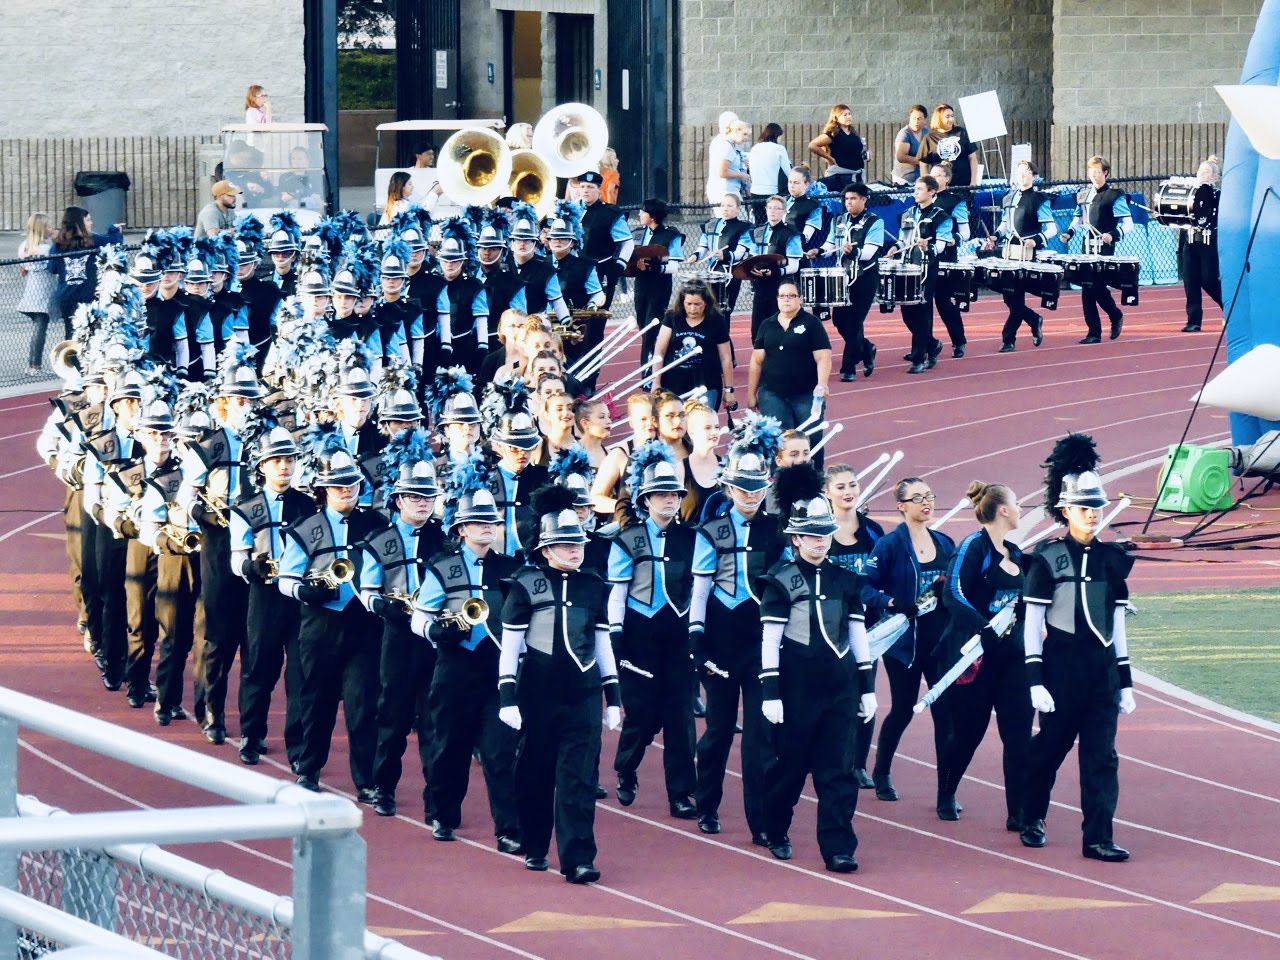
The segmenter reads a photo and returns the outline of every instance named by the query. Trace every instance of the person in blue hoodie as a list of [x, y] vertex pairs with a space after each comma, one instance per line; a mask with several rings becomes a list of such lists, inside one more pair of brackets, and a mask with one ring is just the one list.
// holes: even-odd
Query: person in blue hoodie
[[[901, 480], [894, 489], [896, 504], [905, 521], [877, 542], [862, 569], [868, 583], [863, 596], [869, 619], [903, 613], [908, 619], [907, 628], [882, 657], [891, 692], [891, 709], [882, 722], [872, 776], [877, 798], [890, 802], [899, 798], [889, 773], [899, 741], [913, 715], [913, 707], [918, 698], [922, 676], [932, 685], [940, 675], [937, 650], [948, 616], [938, 601], [939, 588], [956, 545], [948, 536], [929, 528], [936, 496], [924, 480], [912, 477]], [[941, 782], [951, 726], [945, 701], [933, 706], [934, 738]]]

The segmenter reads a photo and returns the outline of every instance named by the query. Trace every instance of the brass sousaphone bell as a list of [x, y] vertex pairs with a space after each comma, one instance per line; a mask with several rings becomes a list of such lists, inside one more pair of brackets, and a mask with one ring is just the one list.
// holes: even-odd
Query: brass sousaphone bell
[[56, 344], [52, 349], [50, 360], [50, 367], [58, 378], [64, 381], [69, 381], [79, 376], [82, 372], [79, 354], [79, 345], [73, 340], [65, 340]]
[[484, 206], [506, 193], [512, 176], [512, 154], [504, 139], [493, 130], [481, 127], [461, 129], [450, 136], [441, 148], [437, 171], [442, 192], [453, 202], [463, 206], [472, 204]]
[[518, 149], [511, 154], [512, 171], [508, 186], [508, 193], [520, 201], [530, 204], [541, 219], [549, 216], [554, 208], [557, 188], [556, 178], [547, 162], [531, 149]]
[[563, 178], [571, 178], [589, 170], [596, 170], [608, 144], [608, 129], [606, 119], [597, 111], [588, 105], [580, 103], [566, 103], [555, 107], [544, 115], [535, 127], [532, 139], [533, 150], [541, 157], [545, 158], [553, 174]]

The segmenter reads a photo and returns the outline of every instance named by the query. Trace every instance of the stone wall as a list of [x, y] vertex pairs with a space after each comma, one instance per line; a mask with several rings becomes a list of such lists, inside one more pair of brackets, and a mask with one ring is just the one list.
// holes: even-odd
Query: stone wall
[[1064, 0], [1054, 0], [1053, 117], [1056, 125], [1142, 122], [1150, 124], [1214, 123], [1229, 120], [1229, 114], [1212, 85], [1237, 83], [1262, 0]]
[[788, 0], [681, 0], [679, 69], [683, 79], [681, 121], [688, 124], [713, 124], [721, 110], [733, 110], [757, 127], [768, 121], [797, 124], [824, 120], [832, 103], [849, 102], [858, 123], [903, 120], [910, 103], [934, 104], [993, 89], [998, 90], [1006, 120], [1044, 120], [1052, 110], [1053, 0]]
[[168, 0], [163, 5], [127, 0], [4, 0], [0, 36], [0, 138], [156, 137], [215, 134], [223, 123], [243, 123], [245, 90], [252, 83], [268, 87], [277, 121], [302, 121], [305, 85], [303, 0]]

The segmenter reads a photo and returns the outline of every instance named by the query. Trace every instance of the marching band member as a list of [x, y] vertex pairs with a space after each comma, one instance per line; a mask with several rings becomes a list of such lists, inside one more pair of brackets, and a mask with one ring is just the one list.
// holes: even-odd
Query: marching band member
[[165, 299], [159, 295], [160, 283], [164, 276], [161, 266], [161, 252], [152, 234], [144, 241], [129, 270], [129, 276], [138, 286], [146, 314], [148, 356], [156, 362], [176, 365], [178, 342], [185, 342], [186, 327], [181, 302], [172, 298]]
[[359, 494], [359, 506], [367, 507], [373, 506], [378, 479], [377, 469], [387, 438], [372, 418], [373, 402], [377, 389], [364, 368], [354, 364], [341, 371], [337, 384], [332, 387], [332, 408], [336, 416], [337, 427], [345, 448], [355, 461], [366, 482]]
[[630, 259], [635, 243], [625, 217], [615, 205], [603, 202], [600, 198], [603, 176], [597, 171], [587, 171], [574, 178], [578, 186], [580, 200], [585, 207], [582, 215], [583, 245], [583, 256], [594, 263], [605, 292], [604, 309], [610, 309], [617, 282]]
[[607, 586], [596, 576], [581, 570], [587, 537], [572, 507], [574, 495], [563, 487], [552, 486], [538, 492], [535, 508], [536, 526], [525, 533], [532, 559], [511, 578], [502, 613], [503, 632], [499, 665], [499, 719], [521, 733], [514, 771], [517, 804], [526, 869], [544, 872], [554, 825], [561, 873], [569, 883], [582, 884], [599, 881], [594, 831], [595, 777], [601, 742], [601, 696], [603, 691], [607, 726], [612, 730], [621, 725], [617, 671], [608, 629]]
[[[904, 518], [900, 525], [878, 541], [863, 566], [868, 587], [862, 599], [878, 618], [902, 612], [907, 618], [906, 630], [882, 657], [891, 692], [890, 711], [882, 722], [872, 777], [877, 800], [896, 801], [899, 797], [891, 777], [891, 767], [901, 737], [912, 718], [922, 675], [932, 685], [939, 677], [937, 646], [947, 620], [945, 610], [937, 605], [937, 592], [956, 546], [948, 536], [927, 526], [933, 514], [934, 493], [922, 479], [911, 477], [901, 480], [893, 490], [898, 510]], [[939, 782], [945, 781], [946, 749], [951, 730], [945, 697], [933, 705], [932, 713]]]
[[[636, 248], [655, 245], [667, 248], [666, 256], [641, 258], [636, 264], [637, 274], [635, 278], [635, 314], [637, 325], [643, 328], [650, 320], [663, 318], [671, 301], [674, 275], [684, 258], [683, 234], [674, 228], [666, 225], [668, 210], [666, 203], [656, 198], [649, 198], [642, 202], [638, 215], [640, 225], [633, 234]], [[641, 360], [646, 363], [653, 355], [659, 332], [651, 329], [642, 339]]]
[[940, 186], [935, 178], [926, 175], [919, 178], [914, 185], [915, 205], [902, 215], [898, 241], [890, 255], [901, 252], [907, 261], [920, 264], [924, 268], [923, 283], [924, 304], [901, 304], [903, 320], [912, 334], [909, 374], [919, 374], [935, 366], [943, 345], [933, 334], [934, 296], [938, 258], [954, 236], [951, 218], [943, 208], [934, 202]]
[[[598, 275], [599, 267], [589, 259], [574, 252], [582, 249], [583, 237], [579, 205], [566, 201], [557, 201], [555, 214], [545, 223], [549, 261], [555, 268], [561, 290], [571, 313], [581, 310], [599, 311], [606, 301], [606, 294]], [[607, 316], [599, 315], [586, 319], [576, 319], [572, 322], [581, 326], [582, 336], [576, 343], [565, 342], [564, 347], [566, 361], [575, 362], [599, 345], [605, 336]], [[589, 379], [588, 392], [594, 392], [595, 376]]]
[[950, 560], [940, 596], [950, 617], [939, 642], [940, 666], [944, 672], [961, 657], [963, 647], [975, 633], [981, 636], [983, 655], [946, 692], [952, 724], [945, 780], [939, 779], [937, 811], [940, 820], [959, 820], [960, 810], [955, 794], [987, 729], [994, 708], [1002, 745], [1007, 814], [1006, 828], [1014, 832], [1021, 828], [1022, 797], [1032, 719], [1022, 647], [1012, 629], [998, 635], [987, 623], [1008, 603], [1020, 604], [1022, 584], [1021, 550], [1007, 538], [1017, 529], [1022, 514], [1016, 498], [1007, 485], [972, 482], [966, 492], [982, 528], [964, 539]]
[[362, 315], [355, 310], [360, 301], [372, 296], [372, 291], [378, 284], [378, 256], [373, 243], [350, 244], [337, 262], [331, 286], [333, 313], [328, 320], [329, 333], [337, 341], [350, 340], [362, 344], [369, 354], [370, 375], [377, 381], [382, 375], [385, 353], [380, 327], [375, 315], [371, 312]]
[[[447, 489], [445, 525], [450, 536], [449, 546], [430, 559], [414, 604], [412, 628], [436, 647], [436, 668], [424, 697], [432, 738], [426, 761], [426, 808], [431, 816], [433, 838], [443, 841], [452, 840], [462, 821], [462, 804], [468, 789], [472, 756], [478, 755], [485, 780], [498, 851], [514, 855], [522, 852], [513, 774], [516, 744], [516, 732], [499, 720], [498, 667], [504, 582], [520, 568], [519, 562], [492, 550], [501, 520], [486, 481], [484, 459], [474, 456], [452, 473]], [[484, 603], [483, 613], [465, 614], [464, 606], [480, 607], [475, 601]]]
[[506, 211], [486, 209], [482, 213], [484, 218], [478, 226], [477, 251], [479, 270], [476, 275], [483, 285], [489, 312], [488, 328], [489, 342], [480, 345], [484, 353], [490, 350], [500, 330], [500, 320], [508, 309], [527, 313], [527, 304], [523, 284], [506, 257], [510, 220]]
[[489, 340], [489, 308], [484, 285], [476, 275], [478, 268], [475, 239], [468, 223], [462, 218], [452, 218], [441, 226], [444, 235], [437, 257], [445, 284], [451, 312], [450, 331], [453, 363], [463, 366], [473, 375], [477, 373]]
[[[939, 262], [955, 263], [958, 258], [958, 246], [970, 239], [970, 213], [966, 194], [950, 191], [951, 169], [945, 165], [936, 165], [929, 171], [940, 187], [934, 202], [950, 215], [953, 236], [939, 256]], [[946, 276], [940, 270], [935, 284], [934, 301], [939, 316], [942, 320], [953, 347], [952, 357], [958, 359], [964, 356], [967, 341], [962, 315], [955, 298], [956, 292]]]
[[774, 517], [762, 510], [770, 481], [769, 466], [778, 438], [777, 422], [748, 412], [743, 415], [719, 480], [730, 505], [698, 526], [692, 568], [694, 578], [689, 613], [689, 627], [694, 663], [706, 693], [706, 728], [696, 747], [696, 807], [700, 832], [718, 834], [725, 773], [742, 701], [742, 769], [745, 818], [754, 842], [760, 842], [767, 830], [764, 806], [765, 772], [773, 757], [768, 729], [761, 710], [760, 665], [761, 623], [757, 582], [780, 559], [784, 544]]
[[1194, 227], [1178, 231], [1178, 261], [1186, 298], [1187, 322], [1181, 332], [1200, 332], [1203, 317], [1202, 290], [1221, 308], [1222, 304], [1221, 281], [1219, 274], [1217, 231], [1219, 188], [1221, 177], [1220, 160], [1215, 156], [1210, 156], [1197, 169], [1197, 184], [1191, 213], [1196, 222]]
[[[1016, 186], [1006, 194], [1002, 202], [1002, 217], [994, 238], [988, 238], [985, 245], [987, 249], [994, 249], [997, 240], [1022, 244], [1028, 253], [1028, 259], [1058, 232], [1051, 210], [1049, 196], [1033, 189], [1037, 170], [1033, 163], [1024, 160], [1019, 162], [1015, 170]], [[1008, 318], [1002, 330], [1002, 354], [1015, 350], [1016, 333], [1024, 321], [1031, 332], [1033, 345], [1038, 347], [1043, 341], [1043, 317], [1026, 306], [1024, 289], [1004, 291], [1003, 299], [1009, 310]]]
[[[404, 295], [410, 251], [408, 245], [401, 240], [393, 238], [384, 245], [379, 266], [381, 294], [370, 314], [378, 329], [384, 362], [398, 361], [404, 364], [423, 364], [424, 312], [418, 301], [409, 299]], [[438, 313], [441, 306], [440, 297], [445, 295], [442, 288], [434, 305]]]
[[[1063, 243], [1069, 242], [1079, 228], [1087, 229], [1085, 251], [1107, 257], [1113, 255], [1117, 241], [1133, 230], [1133, 223], [1127, 199], [1123, 191], [1106, 185], [1111, 171], [1109, 162], [1104, 157], [1094, 156], [1087, 161], [1087, 175], [1090, 185], [1077, 192], [1077, 207], [1069, 228], [1062, 235]], [[1081, 302], [1087, 329], [1081, 344], [1096, 344], [1101, 342], [1100, 307], [1108, 316], [1110, 322], [1109, 339], [1114, 340], [1120, 336], [1123, 324], [1123, 313], [1115, 303], [1106, 280], [1084, 283], [1081, 288]]]
[[183, 303], [189, 331], [188, 341], [190, 358], [185, 379], [196, 381], [212, 378], [216, 373], [215, 335], [211, 305], [208, 295], [211, 279], [207, 261], [193, 255], [186, 260], [184, 271], [184, 289], [179, 295]]
[[786, 205], [786, 222], [801, 238], [804, 256], [811, 260], [819, 256], [827, 239], [826, 212], [822, 202], [810, 194], [813, 184], [810, 168], [804, 164], [795, 164], [788, 177]]
[[866, 209], [871, 190], [863, 183], [854, 183], [845, 187], [842, 194], [845, 211], [835, 222], [822, 251], [825, 256], [838, 252], [840, 264], [850, 275], [846, 304], [834, 306], [831, 311], [832, 321], [844, 342], [840, 368], [840, 382], [854, 382], [857, 364], [862, 363], [865, 378], [874, 372], [877, 346], [864, 337], [865, 320], [879, 289], [878, 259], [885, 244], [885, 232], [882, 218]]
[[391, 817], [396, 811], [395, 797], [410, 729], [415, 731], [424, 774], [432, 748], [432, 729], [425, 699], [436, 664], [435, 650], [409, 629], [414, 602], [428, 561], [443, 547], [444, 539], [440, 526], [432, 517], [439, 492], [425, 432], [411, 429], [390, 441], [381, 454], [392, 482], [387, 508], [389, 519], [369, 533], [360, 543], [359, 583], [361, 600], [369, 611], [381, 619], [381, 642], [372, 645], [380, 650], [379, 687], [376, 710], [376, 748], [372, 763], [375, 814]]
[[539, 238], [538, 218], [532, 207], [523, 203], [515, 203], [511, 213], [512, 226], [509, 238], [513, 269], [524, 287], [527, 312], [531, 315], [554, 311], [558, 320], [563, 321], [571, 315], [556, 270], [551, 264], [536, 255], [536, 248]]
[[780, 267], [753, 267], [753, 304], [751, 322], [751, 332], [753, 342], [763, 321], [777, 310], [777, 293], [783, 278], [797, 272], [803, 253], [803, 241], [801, 235], [784, 222], [786, 208], [784, 199], [775, 195], [766, 202], [766, 222], [743, 234], [734, 253], [734, 262], [741, 261], [746, 257], [767, 254], [784, 255], [787, 263]]
[[301, 734], [299, 713], [300, 681], [297, 640], [300, 610], [296, 600], [279, 592], [276, 582], [289, 528], [316, 511], [315, 501], [291, 485], [300, 452], [290, 432], [282, 426], [270, 427], [271, 418], [260, 418], [261, 435], [247, 441], [246, 463], [251, 463], [261, 482], [255, 489], [245, 489], [230, 509], [231, 569], [249, 583], [245, 642], [241, 654], [241, 670], [238, 701], [241, 738], [238, 749], [241, 763], [255, 766], [266, 751], [271, 694], [284, 671], [286, 709], [283, 736], [289, 761], [296, 761], [300, 752]]
[[460, 368], [449, 368], [440, 372], [435, 381], [427, 387], [427, 399], [431, 420], [443, 436], [443, 446], [435, 462], [438, 482], [447, 483], [452, 470], [475, 452], [481, 433], [481, 413], [470, 390], [474, 381]]
[[216, 427], [198, 441], [188, 445], [181, 460], [182, 482], [176, 500], [201, 536], [200, 565], [202, 598], [206, 609], [217, 614], [206, 618], [205, 628], [197, 639], [193, 669], [195, 684], [194, 711], [208, 741], [218, 746], [226, 740], [225, 705], [231, 666], [246, 642], [248, 587], [232, 568], [228, 507], [245, 491], [243, 449], [240, 433], [253, 404], [266, 394], [253, 367], [253, 349], [238, 344], [235, 351], [224, 358], [212, 408]]
[[280, 291], [282, 298], [288, 298], [295, 294], [299, 271], [295, 269], [301, 249], [301, 230], [293, 214], [286, 211], [281, 211], [271, 215], [269, 227], [271, 231], [266, 243], [266, 249], [271, 258], [273, 269], [268, 278]]
[[411, 328], [410, 354], [414, 363], [420, 364], [423, 370], [430, 372], [441, 366], [449, 365], [452, 349], [452, 308], [445, 279], [427, 260], [429, 245], [422, 228], [417, 225], [416, 211], [411, 210], [396, 218], [393, 236], [403, 241], [411, 252], [405, 267], [406, 274], [404, 295], [421, 314], [421, 326]]
[[612, 586], [608, 604], [610, 639], [621, 670], [619, 676], [625, 713], [614, 764], [617, 780], [616, 795], [623, 807], [635, 803], [638, 787], [637, 772], [646, 749], [659, 732], [663, 734], [663, 763], [669, 807], [672, 817], [692, 820], [697, 814], [692, 798], [696, 782], [694, 763], [694, 727], [690, 692], [687, 612], [692, 585], [693, 530], [677, 522], [681, 501], [688, 493], [677, 476], [675, 457], [665, 441], [656, 439], [636, 450], [631, 459], [627, 478], [635, 518], [626, 522], [614, 539], [608, 562], [608, 579]]
[[372, 803], [377, 796], [373, 774], [377, 738], [378, 646], [368, 641], [373, 627], [371, 616], [359, 602], [349, 574], [341, 575], [340, 566], [351, 570], [352, 552], [378, 522], [371, 512], [358, 507], [359, 488], [365, 480], [336, 431], [311, 428], [310, 442], [317, 465], [312, 485], [319, 509], [287, 529], [285, 550], [278, 566], [278, 590], [301, 603], [298, 643], [300, 670], [299, 720], [302, 739], [294, 766], [298, 785], [317, 792], [320, 774], [327, 762], [338, 705], [341, 700], [349, 743], [351, 773], [360, 803]]
[[1131, 714], [1135, 707], [1125, 625], [1128, 594], [1126, 579], [1135, 559], [1116, 544], [1099, 542], [1095, 537], [1101, 510], [1109, 502], [1097, 472], [1098, 458], [1091, 438], [1074, 433], [1058, 441], [1046, 463], [1046, 503], [1054, 520], [1067, 526], [1067, 536], [1039, 544], [1029, 562], [1023, 587], [1027, 615], [1023, 633], [1031, 706], [1039, 712], [1039, 731], [1030, 742], [1021, 837], [1023, 845], [1038, 849], [1046, 844], [1045, 823], [1056, 772], [1078, 738], [1084, 857], [1107, 862], [1128, 861], [1130, 853], [1114, 843], [1112, 830], [1119, 789], [1115, 741], [1118, 713]]
[[542, 439], [528, 410], [527, 395], [522, 380], [490, 384], [488, 395], [482, 405], [482, 419], [487, 415], [489, 445], [499, 459], [490, 479], [491, 490], [503, 519], [498, 551], [507, 556], [522, 557], [524, 546], [520, 538], [521, 528], [532, 519], [532, 493], [547, 482], [546, 468], [534, 463], [534, 453]]
[[839, 873], [855, 872], [857, 839], [852, 823], [859, 793], [854, 774], [854, 724], [874, 718], [876, 707], [872, 669], [861, 598], [862, 578], [826, 560], [836, 526], [817, 471], [808, 464], [778, 474], [779, 498], [789, 512], [782, 531], [789, 540], [793, 558], [779, 560], [759, 582], [762, 626], [761, 667], [762, 714], [769, 723], [778, 725], [777, 763], [767, 776], [764, 844], [777, 859], [788, 860], [793, 855], [788, 831], [805, 782], [811, 775], [818, 802], [817, 840], [827, 870]]
[[243, 299], [236, 284], [232, 280], [229, 256], [238, 258], [232, 233], [197, 238], [195, 242], [195, 257], [205, 263], [210, 277], [206, 304], [212, 329], [214, 359], [206, 369], [216, 370], [217, 362], [225, 351], [228, 344], [237, 339], [244, 339], [245, 330], [236, 331], [236, 323], [243, 305]]
[[237, 220], [236, 233], [237, 256], [234, 265], [244, 304], [242, 317], [234, 323], [245, 330], [245, 341], [256, 348], [259, 365], [264, 361], [276, 328], [276, 317], [284, 296], [282, 289], [269, 279], [256, 276], [256, 271], [261, 258], [263, 231], [262, 223], [250, 213]]
[[[727, 271], [732, 267], [736, 252], [743, 237], [752, 227], [751, 222], [741, 218], [741, 199], [737, 193], [725, 193], [718, 206], [719, 217], [705, 222], [695, 254], [689, 258], [691, 262], [705, 261]], [[732, 315], [741, 286], [741, 280], [734, 278], [729, 281], [723, 306], [726, 315]]]
[[[860, 576], [865, 576], [865, 567], [877, 542], [884, 537], [883, 527], [857, 506], [861, 491], [857, 474], [849, 465], [841, 463], [828, 466], [824, 473], [823, 493], [831, 503], [834, 518], [838, 528], [834, 534], [828, 558], [833, 564]], [[868, 773], [866, 767], [875, 728], [874, 716], [855, 726], [855, 764], [854, 775], [860, 789], [874, 789], [874, 782]], [[867, 626], [871, 625], [871, 612], [867, 611]], [[874, 689], [875, 667], [873, 662], [872, 681]]]

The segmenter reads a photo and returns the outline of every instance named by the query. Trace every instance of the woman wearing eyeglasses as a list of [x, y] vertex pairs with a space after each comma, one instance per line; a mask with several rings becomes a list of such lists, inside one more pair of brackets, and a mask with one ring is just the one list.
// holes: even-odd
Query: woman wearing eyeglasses
[[[902, 735], [912, 718], [922, 676], [932, 685], [940, 675], [936, 649], [948, 618], [937, 596], [956, 544], [946, 535], [929, 528], [936, 496], [924, 480], [913, 477], [899, 481], [893, 493], [904, 522], [877, 542], [863, 569], [868, 583], [863, 597], [870, 621], [873, 610], [877, 618], [902, 613], [908, 618], [907, 629], [881, 658], [890, 684], [891, 709], [882, 722], [872, 776], [878, 800], [893, 801], [899, 799], [890, 775], [892, 761]], [[943, 698], [932, 706], [935, 750], [939, 767], [939, 782], [944, 782], [944, 765], [950, 732], [947, 698]]]

